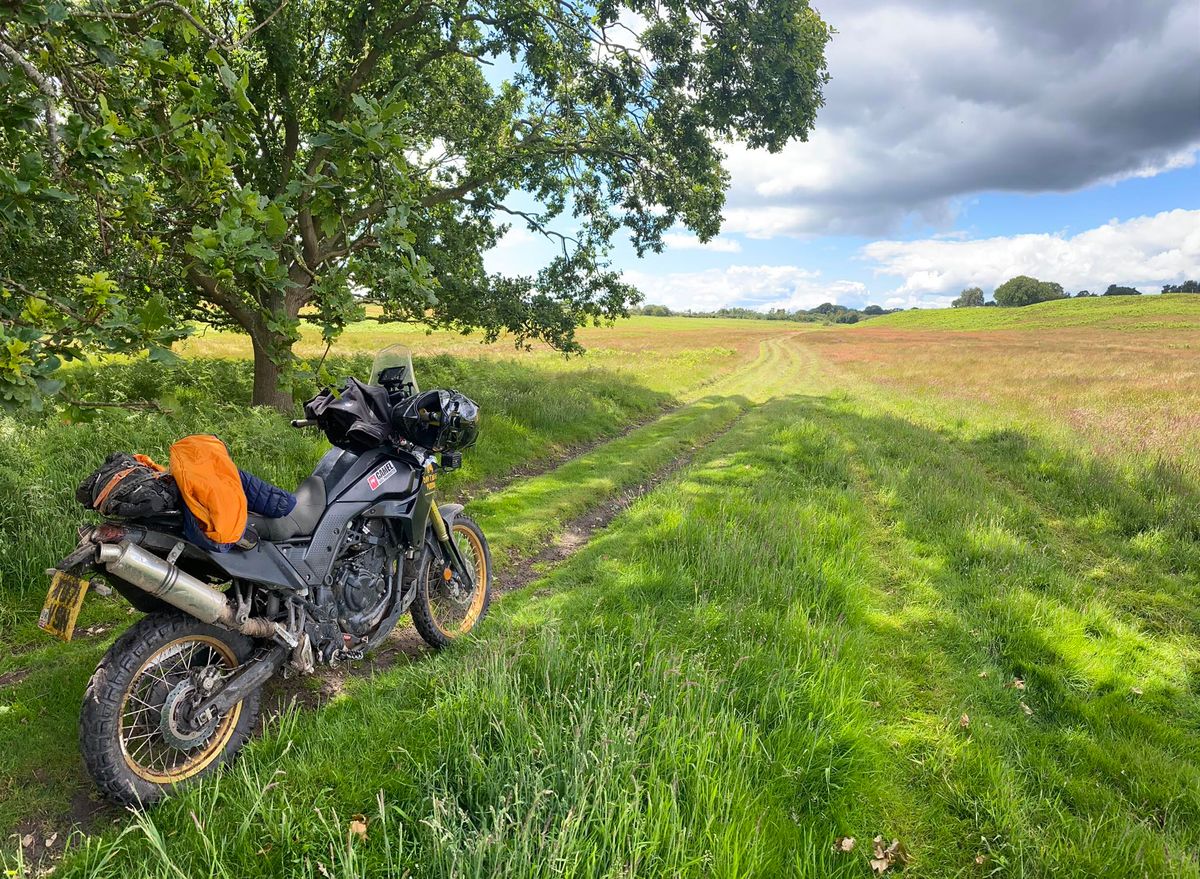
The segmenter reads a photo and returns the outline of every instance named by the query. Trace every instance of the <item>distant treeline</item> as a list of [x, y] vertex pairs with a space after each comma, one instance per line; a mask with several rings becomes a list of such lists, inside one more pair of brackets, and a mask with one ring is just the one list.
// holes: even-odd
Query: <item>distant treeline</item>
[[[904, 309], [885, 309], [877, 305], [870, 305], [857, 309], [826, 302], [812, 309], [791, 311], [782, 308], [760, 311], [747, 308], [724, 308], [713, 311], [673, 310], [664, 305], [650, 304], [630, 309], [631, 314], [649, 316], [679, 316], [703, 318], [731, 318], [819, 323], [853, 324], [876, 316], [898, 312]], [[997, 287], [992, 300], [987, 300], [982, 289], [978, 287], [967, 287], [951, 304], [953, 308], [970, 307], [1018, 307], [1046, 301], [1072, 298], [1072, 294], [1068, 292], [1059, 284], [1022, 275], [1013, 278]], [[1093, 293], [1088, 290], [1080, 290], [1074, 297], [1142, 295], [1136, 288], [1112, 284], [1102, 293]], [[1200, 294], [1200, 281], [1188, 280], [1181, 284], [1162, 286], [1162, 293], [1183, 293]]]
[[[986, 300], [981, 287], [965, 288], [951, 304], [954, 308], [969, 307], [1018, 307], [1048, 301], [1071, 298], [1071, 294], [1056, 282], [1044, 281], [1023, 275], [1012, 278], [994, 289], [993, 300]], [[1141, 291], [1133, 287], [1111, 284], [1103, 293], [1097, 294], [1087, 290], [1082, 290], [1075, 294], [1075, 298], [1102, 296], [1120, 296], [1141, 295]], [[1185, 293], [1200, 294], [1200, 281], [1188, 280], [1181, 284], [1162, 286], [1162, 293]]]
[[674, 311], [665, 306], [652, 304], [633, 309], [630, 313], [650, 316], [679, 316], [709, 318], [732, 318], [802, 322], [852, 324], [880, 315], [892, 313], [902, 309], [885, 309], [877, 305], [869, 305], [860, 310], [827, 302], [808, 310], [788, 311], [782, 308], [761, 311], [745, 308], [724, 308], [710, 312], [686, 311]]

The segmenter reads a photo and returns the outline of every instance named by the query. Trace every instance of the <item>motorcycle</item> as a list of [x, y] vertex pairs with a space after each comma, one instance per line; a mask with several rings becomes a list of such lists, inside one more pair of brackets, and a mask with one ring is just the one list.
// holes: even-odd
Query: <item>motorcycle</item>
[[258, 719], [264, 685], [279, 673], [306, 673], [359, 659], [380, 645], [407, 611], [424, 641], [441, 649], [473, 630], [489, 610], [492, 564], [486, 536], [459, 504], [434, 504], [438, 474], [461, 466], [462, 449], [474, 443], [479, 413], [471, 401], [451, 391], [419, 392], [408, 350], [396, 345], [379, 353], [366, 386], [352, 379], [340, 395], [327, 391], [305, 404], [305, 415], [293, 427], [320, 427], [334, 444], [295, 492], [297, 502], [289, 515], [275, 520], [249, 515], [248, 539], [226, 553], [210, 550], [182, 538], [178, 519], [169, 515], [150, 520], [111, 520], [81, 528], [78, 547], [57, 565], [39, 624], [51, 634], [69, 640], [89, 585], [85, 575], [94, 570], [145, 616], [119, 636], [100, 662], [86, 690], [79, 724], [83, 759], [99, 790], [118, 803], [148, 805], [166, 797], [175, 785], [194, 780], [233, 758], [252, 734]]

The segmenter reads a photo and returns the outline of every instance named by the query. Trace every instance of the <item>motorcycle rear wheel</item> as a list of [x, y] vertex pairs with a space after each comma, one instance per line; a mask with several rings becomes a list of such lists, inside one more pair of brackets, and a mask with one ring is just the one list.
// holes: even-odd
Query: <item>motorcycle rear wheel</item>
[[256, 725], [261, 701], [260, 689], [197, 730], [183, 722], [189, 702], [198, 700], [197, 675], [228, 676], [253, 653], [253, 640], [176, 612], [149, 614], [121, 635], [102, 659], [87, 688], [80, 717], [80, 741], [84, 761], [98, 788], [110, 799], [125, 805], [150, 805], [166, 797], [176, 785], [196, 779], [232, 758], [250, 737]]

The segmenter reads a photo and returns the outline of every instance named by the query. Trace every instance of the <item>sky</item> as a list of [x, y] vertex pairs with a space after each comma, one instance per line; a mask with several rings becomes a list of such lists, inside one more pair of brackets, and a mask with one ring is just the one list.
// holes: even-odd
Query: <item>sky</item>
[[[681, 228], [668, 236], [666, 252], [640, 259], [624, 244], [613, 253], [614, 263], [651, 303], [702, 311], [725, 306], [807, 308], [829, 301], [853, 307], [877, 304], [891, 308], [944, 307], [967, 285], [987, 291], [1018, 273], [1060, 282], [1069, 292], [1126, 283], [1147, 292], [1200, 275], [1200, 0], [813, 0], [813, 5], [837, 31], [827, 51], [830, 80], [813, 135], [773, 155], [730, 144], [725, 147], [731, 180], [721, 236], [703, 245]], [[546, 258], [548, 245], [516, 227], [487, 258], [493, 270], [527, 272]]]

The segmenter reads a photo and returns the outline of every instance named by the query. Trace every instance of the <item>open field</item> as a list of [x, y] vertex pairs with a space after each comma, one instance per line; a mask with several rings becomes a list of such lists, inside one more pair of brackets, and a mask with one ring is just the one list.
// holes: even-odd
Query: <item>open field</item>
[[1200, 474], [1200, 333], [1193, 330], [1043, 329], [966, 331], [867, 327], [853, 332], [812, 334], [804, 337], [804, 345], [850, 379], [914, 395], [944, 409], [957, 404], [969, 411], [992, 407], [1059, 436], [1063, 442], [1081, 442], [1112, 459], [1143, 463], [1161, 460], [1184, 466], [1194, 475]]
[[[465, 359], [485, 358], [511, 360], [557, 372], [584, 369], [615, 369], [650, 389], [676, 394], [699, 386], [757, 354], [759, 343], [764, 337], [794, 333], [804, 327], [782, 322], [750, 322], [745, 320], [635, 317], [620, 321], [619, 327], [581, 327], [576, 336], [587, 351], [587, 356], [566, 358], [542, 343], [532, 343], [528, 350], [518, 350], [507, 338], [488, 345], [479, 336], [368, 321], [350, 326], [337, 342], [335, 349], [340, 354], [372, 354], [389, 344], [406, 344], [420, 354], [442, 353]], [[202, 329], [178, 348], [186, 356], [251, 358], [250, 342], [245, 336]], [[326, 348], [317, 329], [304, 324], [296, 351], [301, 357], [320, 358]]]
[[[95, 811], [79, 773], [72, 725], [89, 669], [115, 634], [110, 628], [72, 645], [44, 645], [28, 626], [40, 598], [36, 578], [74, 522], [67, 490], [91, 448], [102, 442], [160, 444], [182, 429], [234, 430], [254, 465], [285, 483], [308, 467], [320, 448], [278, 429], [276, 415], [243, 412], [245, 369], [197, 361], [173, 375], [184, 410], [172, 416], [112, 413], [88, 425], [7, 425], [19, 454], [4, 472], [10, 492], [38, 484], [5, 512], [6, 545], [25, 540], [30, 548], [4, 561], [7, 638], [23, 652], [0, 660], [0, 804], [0, 831], [64, 832], [74, 815], [98, 835], [77, 842], [55, 876], [764, 876], [868, 876], [873, 836], [904, 843], [904, 876], [1200, 876], [1200, 488], [1195, 469], [1196, 327], [1136, 329], [1141, 321], [1191, 321], [1188, 303], [1140, 297], [1155, 312], [1121, 326], [976, 331], [877, 325], [842, 329], [648, 318], [591, 334], [595, 354], [564, 365], [545, 354], [434, 357], [428, 369], [481, 397], [512, 439], [479, 449], [475, 468], [457, 486], [514, 571], [596, 507], [661, 476], [666, 478], [529, 587], [503, 597], [476, 638], [440, 655], [417, 654], [354, 680], [321, 708], [277, 718], [232, 769], [141, 817]], [[190, 382], [189, 368], [224, 375], [224, 409]], [[96, 601], [84, 625], [124, 623], [123, 609]], [[38, 464], [37, 449], [48, 443], [70, 461], [68, 474]], [[571, 420], [543, 412], [549, 389], [579, 408]], [[614, 436], [623, 423], [651, 420], [566, 461], [564, 449]], [[17, 840], [2, 847], [7, 868], [22, 871], [28, 851]], [[52, 512], [23, 526], [36, 497], [53, 495]], [[354, 814], [366, 816], [366, 837], [347, 831]], [[848, 854], [831, 850], [841, 836], [858, 840]], [[131, 394], [139, 367], [122, 367]]]
[[905, 311], [874, 318], [861, 327], [890, 327], [912, 329], [969, 330], [1081, 328], [1120, 330], [1200, 330], [1200, 296], [1193, 294], [1169, 294], [1165, 295], [1097, 297], [1051, 301], [1020, 308], [972, 308]]

